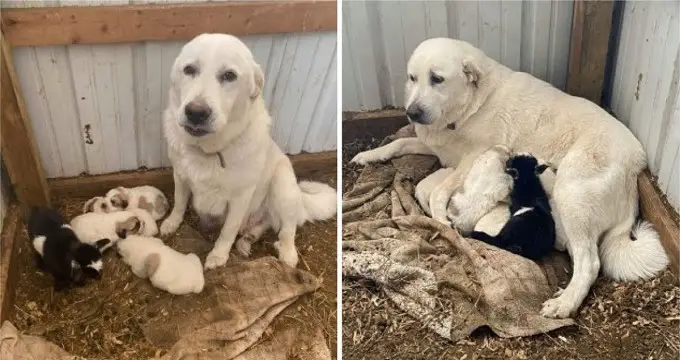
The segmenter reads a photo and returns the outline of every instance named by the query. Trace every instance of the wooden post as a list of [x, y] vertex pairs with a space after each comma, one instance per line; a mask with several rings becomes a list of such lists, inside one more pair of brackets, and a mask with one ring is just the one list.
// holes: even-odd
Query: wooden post
[[601, 104], [606, 64], [611, 29], [614, 4], [612, 0], [596, 1], [575, 0], [572, 27], [571, 45], [569, 63], [569, 72], [567, 82], [567, 92], [572, 95], [583, 97], [597, 104]]
[[7, 42], [3, 33], [1, 37], [0, 78], [1, 138], [2, 159], [5, 165], [17, 198], [23, 206], [42, 205], [48, 205], [50, 200], [46, 177], [39, 157], [32, 130], [18, 84], [18, 80], [13, 65], [10, 46]]

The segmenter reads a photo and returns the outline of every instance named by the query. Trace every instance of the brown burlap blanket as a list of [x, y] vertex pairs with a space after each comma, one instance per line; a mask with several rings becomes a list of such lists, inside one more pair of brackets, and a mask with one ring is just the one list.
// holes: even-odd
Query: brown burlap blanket
[[[542, 303], [556, 291], [559, 282], [567, 279], [568, 259], [563, 255], [551, 256], [540, 264], [475, 240], [462, 238], [455, 230], [424, 215], [414, 196], [414, 186], [422, 179], [439, 168], [438, 160], [433, 156], [408, 155], [380, 164], [372, 164], [363, 169], [353, 188], [343, 196], [343, 276], [369, 279], [376, 282], [390, 299], [404, 311], [444, 338], [456, 341], [465, 337], [479, 327], [488, 326], [496, 334], [503, 337], [529, 336], [550, 331], [574, 323], [572, 319], [551, 319], [542, 317], [539, 313]], [[387, 139], [383, 144], [399, 137], [416, 136], [409, 125]]]

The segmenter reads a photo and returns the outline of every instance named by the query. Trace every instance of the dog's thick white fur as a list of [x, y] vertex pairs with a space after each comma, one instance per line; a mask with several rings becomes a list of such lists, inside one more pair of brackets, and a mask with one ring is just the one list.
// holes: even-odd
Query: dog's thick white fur
[[205, 284], [202, 263], [195, 253], [183, 254], [166, 245], [159, 238], [135, 235], [131, 235], [126, 238], [117, 242], [117, 248], [122, 259], [131, 269], [136, 276], [143, 278], [149, 278], [153, 286], [176, 295], [201, 292]]
[[263, 74], [248, 48], [238, 38], [225, 34], [201, 34], [184, 46], [172, 67], [168, 106], [164, 114], [164, 130], [174, 174], [175, 193], [173, 210], [161, 226], [161, 234], [173, 233], [181, 223], [191, 194], [193, 207], [201, 217], [224, 220], [220, 234], [204, 265], [207, 270], [226, 264], [238, 232], [245, 233], [255, 232], [257, 236], [243, 236], [238, 249], [247, 253], [253, 237], [257, 237], [270, 226], [278, 233], [277, 247], [280, 261], [295, 267], [299, 259], [294, 242], [296, 227], [307, 221], [328, 219], [336, 214], [337, 192], [328, 185], [309, 182], [298, 183], [290, 161], [270, 137], [271, 119], [267, 111], [261, 94], [264, 82]]
[[[455, 172], [439, 185], [430, 198], [430, 208], [435, 219], [447, 223], [446, 205], [452, 194], [462, 183], [476, 157], [491, 146], [501, 144], [516, 152], [528, 152], [555, 165], [558, 170], [554, 188], [555, 210], [562, 223], [573, 265], [573, 276], [567, 287], [543, 304], [541, 314], [548, 317], [565, 318], [576, 312], [598, 275], [601, 262], [605, 274], [615, 279], [628, 280], [649, 278], [666, 267], [668, 260], [657, 235], [646, 222], [636, 225], [638, 210], [637, 176], [646, 167], [646, 156], [640, 143], [626, 127], [592, 102], [566, 94], [529, 74], [513, 71], [488, 57], [480, 50], [465, 42], [446, 38], [424, 40], [416, 49], [409, 60], [405, 105], [410, 119], [414, 121], [417, 137], [397, 140], [385, 146], [358, 154], [352, 161], [362, 164], [379, 161], [406, 154], [432, 154], [438, 157], [443, 166], [456, 168]], [[631, 240], [631, 232], [637, 240]]]

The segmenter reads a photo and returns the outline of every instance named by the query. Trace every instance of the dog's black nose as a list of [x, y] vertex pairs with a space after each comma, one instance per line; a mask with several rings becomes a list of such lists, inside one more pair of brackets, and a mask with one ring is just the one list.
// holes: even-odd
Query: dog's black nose
[[205, 123], [209, 118], [212, 112], [210, 108], [207, 104], [198, 102], [189, 102], [185, 107], [185, 114], [187, 118], [188, 123], [195, 125], [201, 125]]
[[411, 120], [411, 121], [420, 123], [421, 122], [423, 117], [423, 113], [422, 109], [418, 106], [414, 105], [410, 105], [412, 106], [409, 106], [406, 112], [407, 117]]

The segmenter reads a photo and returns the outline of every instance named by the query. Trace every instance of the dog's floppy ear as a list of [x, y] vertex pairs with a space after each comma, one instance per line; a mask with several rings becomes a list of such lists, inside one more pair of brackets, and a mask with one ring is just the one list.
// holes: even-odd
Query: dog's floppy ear
[[253, 61], [253, 76], [251, 80], [251, 91], [250, 98], [253, 100], [260, 96], [264, 86], [264, 75], [260, 65]]
[[101, 252], [103, 248], [110, 244], [112, 242], [108, 239], [106, 238], [98, 240], [94, 244], [94, 246]]
[[83, 213], [91, 212], [94, 211], [94, 204], [97, 199], [96, 197], [90, 199], [84, 204], [83, 209]]
[[547, 164], [540, 164], [542, 165], [537, 165], [535, 170], [538, 175], [542, 174], [545, 170], [549, 168], [549, 165]]
[[481, 76], [481, 71], [473, 59], [467, 59], [463, 61], [463, 72], [466, 77], [468, 82], [476, 87], [477, 86]]

